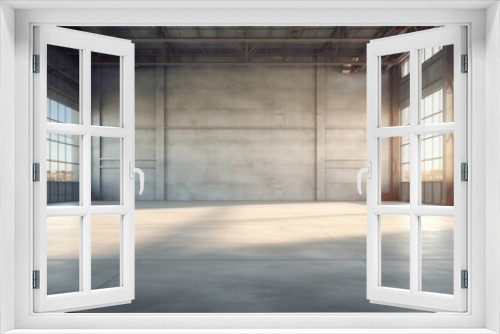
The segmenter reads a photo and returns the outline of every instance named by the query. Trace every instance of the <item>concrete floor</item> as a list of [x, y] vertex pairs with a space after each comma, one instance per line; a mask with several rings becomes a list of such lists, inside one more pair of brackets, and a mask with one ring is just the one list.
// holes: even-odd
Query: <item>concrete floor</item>
[[[86, 312], [406, 312], [414, 310], [370, 304], [366, 297], [366, 207], [361, 202], [137, 202], [136, 221], [136, 299], [130, 304], [91, 310]], [[96, 219], [93, 223], [93, 288], [116, 286], [119, 280], [117, 228], [111, 220]], [[408, 241], [404, 220], [388, 219], [387, 223], [387, 247], [383, 247], [383, 282], [390, 286], [403, 286], [408, 278]], [[70, 276], [78, 275], [78, 263], [68, 255], [78, 249], [77, 243], [68, 241], [68, 236], [78, 237], [67, 229], [65, 233], [56, 233], [49, 241], [49, 290], [54, 293], [72, 291]], [[432, 290], [446, 292], [452, 262], [449, 257], [451, 222], [437, 219], [427, 239], [440, 246], [436, 248], [437, 255], [423, 267], [433, 280], [428, 286]], [[61, 231], [61, 224], [49, 222], [49, 231]], [[61, 247], [60, 238], [66, 239], [65, 248]]]

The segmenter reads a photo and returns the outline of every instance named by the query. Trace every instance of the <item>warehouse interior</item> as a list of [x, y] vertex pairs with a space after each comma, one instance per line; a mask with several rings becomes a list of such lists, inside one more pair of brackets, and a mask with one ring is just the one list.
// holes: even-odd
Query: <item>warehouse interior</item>
[[[136, 50], [135, 78], [136, 120], [136, 165], [145, 172], [144, 195], [136, 194], [136, 299], [129, 304], [96, 309], [86, 312], [208, 312], [416, 312], [402, 308], [372, 304], [366, 298], [366, 197], [356, 191], [356, 172], [366, 166], [366, 45], [370, 40], [434, 28], [398, 26], [384, 27], [349, 26], [341, 27], [84, 27], [67, 28], [133, 40]], [[52, 45], [48, 50], [48, 122], [77, 123], [79, 113], [80, 68], [78, 51]], [[422, 61], [422, 112], [427, 122], [453, 122], [453, 48], [443, 46], [424, 50]], [[47, 205], [69, 205], [79, 200], [79, 137], [49, 133], [47, 139]], [[78, 221], [56, 217], [47, 221], [49, 295], [78, 290], [78, 273]], [[427, 136], [422, 139], [422, 204], [453, 205], [453, 134]], [[120, 69], [118, 56], [92, 54], [92, 125], [120, 126]], [[453, 221], [443, 217], [432, 220], [422, 232], [424, 244], [439, 240], [439, 247], [429, 247], [422, 285], [432, 292], [453, 294]], [[119, 286], [120, 226], [117, 217], [100, 217], [92, 222], [92, 289]], [[409, 82], [408, 53], [382, 57], [382, 126], [409, 125]], [[115, 204], [120, 201], [120, 139], [96, 137], [92, 138], [92, 205]], [[402, 137], [381, 140], [382, 167], [381, 203], [409, 204], [409, 139]], [[382, 281], [395, 288], [409, 288], [409, 226], [395, 215], [388, 223], [382, 238], [383, 265]]]

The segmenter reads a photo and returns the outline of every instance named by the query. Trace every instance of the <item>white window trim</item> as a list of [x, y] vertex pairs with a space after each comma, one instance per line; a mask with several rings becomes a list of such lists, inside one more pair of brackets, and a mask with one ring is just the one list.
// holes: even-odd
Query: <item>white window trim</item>
[[[87, 332], [102, 332], [96, 329], [165, 329], [198, 328], [190, 332], [214, 332], [213, 329], [232, 329], [224, 332], [243, 332], [245, 328], [257, 333], [285, 332], [298, 333], [297, 328], [302, 328], [301, 332], [332, 333], [355, 328], [361, 333], [377, 332], [376, 328], [397, 329], [397, 333], [408, 332], [412, 328], [420, 328], [421, 332], [488, 333], [487, 328], [498, 330], [500, 301], [497, 285], [500, 266], [494, 262], [493, 255], [485, 260], [486, 254], [500, 254], [500, 243], [487, 238], [486, 230], [492, 222], [485, 222], [485, 135], [486, 76], [484, 67], [486, 30], [486, 13], [485, 9], [431, 9], [391, 10], [387, 2], [370, 2], [371, 8], [378, 6], [378, 9], [344, 9], [355, 6], [338, 0], [336, 8], [329, 8], [305, 1], [296, 1], [287, 8], [275, 9], [270, 9], [261, 3], [246, 3], [247, 8], [219, 9], [222, 5], [213, 2], [204, 2], [205, 7], [213, 3], [213, 8], [199, 8], [172, 2], [171, 9], [127, 10], [123, 9], [107, 10], [102, 16], [102, 9], [17, 10], [15, 20], [16, 40], [15, 51], [15, 171], [16, 175], [15, 196], [15, 220], [3, 229], [9, 233], [0, 233], [0, 243], [12, 250], [13, 229], [15, 228], [15, 263], [3, 260], [0, 281], [12, 281], [12, 271], [16, 282], [14, 294], [5, 292], [9, 287], [2, 283], [2, 311], [2, 329], [6, 308], [15, 305], [14, 333], [34, 333], [38, 329], [63, 329], [64, 334], [74, 329], [94, 329]], [[469, 311], [463, 314], [446, 313], [430, 314], [407, 313], [399, 314], [348, 313], [256, 314], [33, 314], [33, 294], [31, 289], [32, 247], [32, 184], [29, 176], [32, 160], [31, 138], [33, 134], [32, 109], [32, 90], [31, 71], [32, 27], [37, 24], [78, 25], [358, 25], [432, 25], [460, 24], [469, 26], [469, 61], [468, 91], [469, 171], [469, 265], [470, 277], [468, 293]], [[14, 101], [6, 95], [13, 88], [9, 88], [2, 95], [1, 108]], [[96, 8], [106, 2], [80, 1], [73, 6], [82, 8], [81, 2]], [[37, 1], [37, 6], [60, 6], [61, 2]], [[2, 81], [2, 89], [14, 80], [11, 72]], [[498, 24], [498, 11], [495, 6], [492, 21]], [[429, 6], [429, 2], [415, 3], [412, 8]], [[14, 64], [2, 61], [2, 76], [5, 69]], [[435, 0], [433, 6], [450, 6]], [[471, 1], [462, 6], [475, 7]], [[497, 99], [489, 105], [499, 106]], [[479, 6], [485, 7], [484, 2], [475, 2]], [[143, 7], [152, 5], [146, 0]], [[487, 267], [492, 275], [486, 275]], [[185, 9], [173, 8], [184, 5]]]

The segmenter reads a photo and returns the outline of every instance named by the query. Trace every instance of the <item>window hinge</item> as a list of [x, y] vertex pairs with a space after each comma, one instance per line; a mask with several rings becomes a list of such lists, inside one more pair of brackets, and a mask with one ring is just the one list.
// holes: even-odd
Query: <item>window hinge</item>
[[33, 283], [32, 285], [33, 289], [39, 289], [40, 287], [40, 271], [38, 270], [34, 270], [32, 280], [33, 278]]
[[468, 271], [466, 270], [461, 270], [461, 288], [463, 289], [467, 289], [468, 287]]
[[468, 55], [461, 55], [461, 73], [468, 73]]
[[468, 181], [468, 164], [466, 163], [461, 163], [461, 181]]
[[33, 164], [32, 175], [32, 180], [35, 182], [39, 182], [40, 180], [40, 165], [39, 163], [35, 163]]
[[40, 73], [40, 55], [38, 54], [34, 54], [33, 57], [33, 73]]

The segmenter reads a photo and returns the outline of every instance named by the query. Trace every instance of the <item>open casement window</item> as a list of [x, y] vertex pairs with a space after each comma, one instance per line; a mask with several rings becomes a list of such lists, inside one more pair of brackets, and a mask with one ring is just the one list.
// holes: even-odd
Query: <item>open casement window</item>
[[[61, 28], [40, 26], [34, 29], [33, 77], [34, 81], [34, 249], [33, 287], [35, 312], [64, 312], [127, 303], [134, 299], [134, 202], [135, 198], [134, 167], [135, 151], [134, 88], [134, 45], [129, 41]], [[106, 112], [94, 115], [96, 94], [108, 94]], [[101, 176], [109, 179], [112, 185], [102, 190], [95, 186]], [[106, 90], [94, 87], [99, 82], [106, 82]]]
[[421, 310], [466, 312], [467, 291], [462, 285], [463, 270], [467, 270], [467, 183], [461, 179], [462, 163], [467, 163], [466, 98], [466, 69], [463, 64], [466, 52], [466, 30], [461, 27], [444, 27], [371, 41], [367, 48], [367, 152], [369, 173], [367, 183], [367, 296], [371, 302]]

